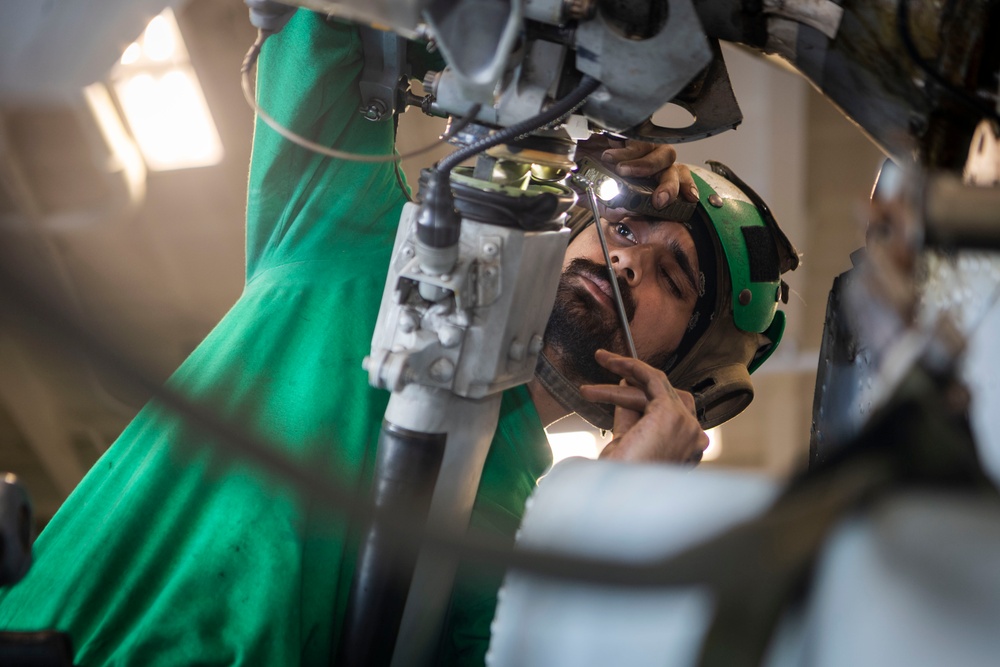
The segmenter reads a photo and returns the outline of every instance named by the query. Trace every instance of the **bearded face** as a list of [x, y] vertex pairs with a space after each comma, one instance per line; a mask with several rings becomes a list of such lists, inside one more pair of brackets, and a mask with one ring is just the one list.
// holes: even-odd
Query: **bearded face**
[[[701, 290], [699, 258], [691, 232], [683, 223], [627, 216], [619, 220], [601, 219], [600, 224], [604, 228], [611, 263], [614, 268], [638, 357], [654, 367], [665, 368], [690, 327]], [[596, 225], [590, 225], [574, 238], [567, 250], [553, 311], [546, 330], [546, 356], [568, 380], [577, 383], [615, 383], [619, 379], [597, 364], [594, 355], [597, 349], [606, 349], [621, 354], [628, 354]]]
[[[615, 383], [619, 379], [597, 363], [593, 355], [600, 348], [628, 355], [627, 345], [614, 300], [607, 267], [585, 258], [575, 258], [565, 267], [559, 282], [554, 308], [546, 329], [545, 340], [561, 360], [564, 374], [575, 383]], [[618, 277], [617, 281], [627, 316], [631, 322], [635, 315], [636, 303], [632, 289], [624, 278]], [[653, 366], [665, 362], [665, 353], [662, 358], [649, 360]]]

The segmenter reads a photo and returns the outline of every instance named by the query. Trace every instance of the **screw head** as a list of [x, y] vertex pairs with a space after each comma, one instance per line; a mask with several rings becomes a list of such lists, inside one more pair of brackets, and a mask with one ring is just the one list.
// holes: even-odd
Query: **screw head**
[[457, 346], [461, 342], [463, 331], [458, 328], [450, 326], [444, 326], [438, 333], [438, 339], [442, 346], [446, 348], [452, 348]]
[[517, 361], [523, 360], [525, 356], [525, 345], [521, 342], [515, 339], [515, 340], [511, 342], [508, 353], [510, 359]]
[[382, 100], [374, 99], [369, 105], [361, 110], [362, 115], [369, 121], [380, 121], [386, 116], [388, 109], [386, 105]]
[[415, 313], [409, 310], [401, 312], [398, 322], [399, 329], [405, 333], [409, 333], [419, 328], [420, 323], [419, 316]]
[[433, 362], [429, 369], [430, 378], [435, 381], [442, 382], [446, 382], [450, 380], [454, 377], [455, 366], [449, 359], [442, 357]]

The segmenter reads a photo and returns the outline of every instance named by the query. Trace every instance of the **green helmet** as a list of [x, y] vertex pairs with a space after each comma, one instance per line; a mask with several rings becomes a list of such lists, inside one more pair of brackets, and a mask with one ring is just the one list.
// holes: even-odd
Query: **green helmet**
[[[785, 314], [778, 309], [779, 302], [787, 303], [788, 287], [780, 275], [798, 267], [799, 256], [760, 197], [726, 166], [717, 162], [708, 162], [709, 169], [688, 165], [701, 197], [697, 204], [678, 200], [659, 211], [652, 210], [647, 201], [639, 204], [637, 198], [624, 206], [630, 209], [638, 208], [640, 213], [686, 224], [694, 238], [707, 284], [714, 287], [714, 293], [696, 307], [696, 314], [675, 353], [663, 369], [675, 387], [692, 393], [696, 402], [699, 420], [704, 428], [711, 428], [739, 414], [753, 399], [753, 387], [749, 377], [777, 348], [785, 328]], [[577, 232], [593, 220], [592, 215], [580, 209], [570, 220]], [[651, 183], [617, 177], [645, 192], [652, 192]]]
[[709, 229], [715, 247], [717, 286], [713, 317], [698, 338], [673, 365], [669, 372], [671, 382], [695, 396], [699, 418], [705, 428], [717, 425], [740, 413], [752, 401], [753, 389], [749, 377], [777, 348], [785, 328], [785, 313], [777, 308], [779, 302], [787, 303], [788, 287], [780, 275], [799, 266], [798, 253], [779, 227], [766, 203], [729, 168], [719, 162], [708, 162], [710, 170], [689, 166], [701, 198], [689, 225], [703, 224]]

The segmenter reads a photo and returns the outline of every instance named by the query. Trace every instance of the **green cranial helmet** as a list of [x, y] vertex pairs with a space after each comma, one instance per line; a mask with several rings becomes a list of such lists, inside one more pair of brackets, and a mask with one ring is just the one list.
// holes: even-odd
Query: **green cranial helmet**
[[766, 203], [729, 168], [719, 162], [708, 162], [710, 169], [689, 166], [700, 195], [699, 205], [687, 224], [693, 228], [701, 225], [709, 231], [715, 251], [716, 296], [710, 322], [688, 346], [682, 341], [678, 357], [670, 366], [668, 373], [672, 384], [695, 395], [699, 419], [706, 429], [717, 425], [740, 413], [752, 400], [753, 388], [749, 377], [777, 348], [785, 328], [785, 313], [777, 309], [779, 302], [787, 303], [788, 289], [780, 275], [798, 267], [799, 255], [779, 227]]
[[[748, 406], [754, 396], [750, 376], [776, 349], [785, 328], [785, 314], [778, 309], [779, 302], [787, 303], [788, 288], [780, 275], [798, 267], [799, 257], [763, 200], [724, 164], [709, 161], [709, 169], [688, 165], [701, 197], [698, 204], [677, 200], [661, 210], [653, 210], [647, 199], [654, 186], [648, 181], [613, 177], [629, 192], [608, 203], [647, 215], [686, 224], [694, 239], [706, 288], [695, 307], [695, 313], [675, 353], [664, 366], [673, 385], [694, 395], [701, 424], [707, 429], [729, 420]], [[570, 225], [578, 231], [594, 218], [580, 209], [571, 216]]]

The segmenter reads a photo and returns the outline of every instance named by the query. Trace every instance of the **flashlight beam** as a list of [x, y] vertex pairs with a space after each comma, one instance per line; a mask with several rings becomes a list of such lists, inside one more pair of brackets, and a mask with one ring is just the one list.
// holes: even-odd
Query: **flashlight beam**
[[607, 243], [601, 222], [596, 194], [593, 183], [588, 183], [586, 188], [601, 246], [610, 277], [610, 282], [619, 316], [631, 358], [638, 359], [626, 312], [614, 269], [612, 265]]

